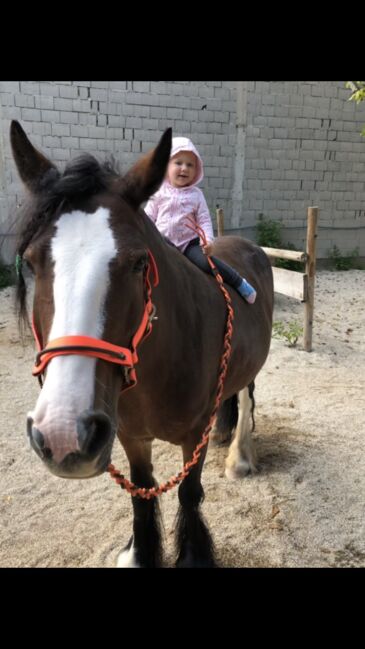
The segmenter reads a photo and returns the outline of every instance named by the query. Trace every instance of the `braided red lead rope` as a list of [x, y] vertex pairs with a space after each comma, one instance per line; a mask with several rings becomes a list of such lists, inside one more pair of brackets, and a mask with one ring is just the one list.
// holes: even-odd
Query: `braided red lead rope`
[[[223, 346], [223, 350], [218, 377], [218, 382], [216, 396], [214, 406], [208, 423], [203, 433], [200, 441], [193, 452], [192, 459], [186, 463], [180, 472], [158, 487], [146, 488], [139, 487], [130, 481], [111, 464], [108, 467], [108, 471], [117, 484], [130, 493], [133, 497], [137, 496], [148, 500], [168, 491], [181, 482], [190, 472], [193, 466], [197, 464], [202, 450], [209, 440], [209, 435], [216, 415], [221, 402], [228, 365], [231, 352], [231, 340], [233, 332], [233, 324], [234, 314], [230, 296], [223, 284], [223, 280], [216, 267], [213, 261], [207, 256], [208, 261], [210, 264], [216, 279], [225, 298], [227, 307], [227, 316], [225, 333]], [[204, 232], [190, 219], [188, 220], [193, 224], [189, 227], [198, 233], [205, 246], [207, 244]]]

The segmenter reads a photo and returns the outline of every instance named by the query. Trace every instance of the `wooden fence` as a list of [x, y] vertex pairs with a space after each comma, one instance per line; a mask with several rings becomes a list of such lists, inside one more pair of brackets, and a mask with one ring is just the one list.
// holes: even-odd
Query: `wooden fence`
[[[270, 259], [280, 258], [290, 260], [298, 261], [305, 264], [304, 272], [299, 272], [273, 266], [274, 286], [274, 291], [299, 300], [304, 304], [304, 330], [303, 334], [304, 342], [304, 349], [308, 352], [312, 351], [312, 335], [314, 311], [315, 274], [316, 270], [316, 247], [318, 212], [318, 207], [309, 207], [307, 214], [307, 226], [306, 247], [306, 251], [296, 251], [264, 247], [262, 248]], [[221, 237], [224, 233], [224, 216], [222, 208], [218, 208], [216, 214], [217, 218], [218, 234]]]

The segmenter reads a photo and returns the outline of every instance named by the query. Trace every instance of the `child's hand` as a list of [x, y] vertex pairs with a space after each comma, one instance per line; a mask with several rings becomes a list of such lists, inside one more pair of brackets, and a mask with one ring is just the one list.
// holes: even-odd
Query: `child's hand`
[[210, 243], [208, 243], [202, 246], [202, 251], [203, 249], [204, 254], [210, 256], [212, 252], [212, 244]]

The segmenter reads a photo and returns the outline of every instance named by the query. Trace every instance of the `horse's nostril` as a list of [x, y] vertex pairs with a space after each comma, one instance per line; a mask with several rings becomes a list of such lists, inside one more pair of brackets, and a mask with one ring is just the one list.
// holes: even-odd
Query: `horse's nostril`
[[32, 436], [34, 444], [36, 445], [39, 450], [39, 451], [43, 451], [45, 444], [44, 436], [43, 435], [37, 428], [33, 427], [33, 432]]
[[101, 412], [86, 412], [77, 419], [77, 432], [80, 450], [82, 454], [94, 456], [103, 448], [110, 437], [111, 433], [111, 423], [107, 415]]
[[45, 442], [43, 434], [39, 430], [33, 426], [33, 419], [30, 415], [27, 418], [27, 433], [30, 439], [31, 445], [38, 455], [42, 458], [44, 457], [44, 452]]
[[30, 415], [28, 415], [27, 418], [27, 434], [30, 439], [32, 438], [32, 431], [33, 421], [34, 421], [32, 416]]

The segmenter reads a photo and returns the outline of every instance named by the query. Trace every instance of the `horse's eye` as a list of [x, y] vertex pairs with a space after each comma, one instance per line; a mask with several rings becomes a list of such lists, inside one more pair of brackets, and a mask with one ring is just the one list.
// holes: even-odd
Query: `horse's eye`
[[146, 267], [147, 263], [147, 256], [145, 255], [141, 256], [141, 257], [134, 261], [133, 266], [133, 272], [138, 273], [138, 272], [142, 272]]
[[34, 270], [32, 264], [26, 259], [25, 258], [24, 262], [27, 269], [28, 270], [33, 274], [34, 274]]
[[28, 257], [28, 255], [23, 255], [22, 259], [21, 260], [21, 266], [23, 270], [25, 269], [33, 274], [34, 274], [34, 270], [33, 266]]

